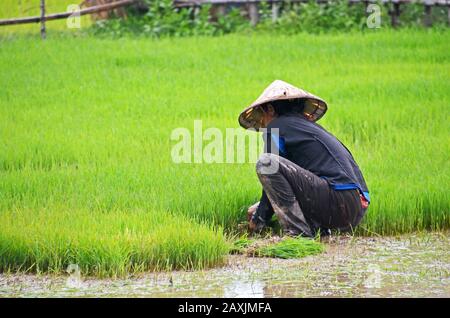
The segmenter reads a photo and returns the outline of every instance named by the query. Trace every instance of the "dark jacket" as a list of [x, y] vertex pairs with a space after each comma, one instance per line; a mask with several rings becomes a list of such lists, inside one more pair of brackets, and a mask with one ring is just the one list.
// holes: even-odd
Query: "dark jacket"
[[[337, 138], [316, 123], [310, 121], [305, 118], [298, 115], [281, 115], [271, 121], [263, 135], [266, 147], [266, 152], [277, 153], [272, 148], [276, 147], [279, 155], [293, 162], [303, 168], [326, 180], [333, 189], [338, 191], [343, 190], [358, 189], [370, 203], [369, 192], [367, 186], [362, 174], [351, 153]], [[257, 210], [257, 214], [268, 214], [263, 211], [263, 206]], [[263, 204], [268, 201], [264, 193], [261, 199]], [[278, 129], [279, 136], [274, 129]], [[263, 219], [267, 217], [260, 215]]]

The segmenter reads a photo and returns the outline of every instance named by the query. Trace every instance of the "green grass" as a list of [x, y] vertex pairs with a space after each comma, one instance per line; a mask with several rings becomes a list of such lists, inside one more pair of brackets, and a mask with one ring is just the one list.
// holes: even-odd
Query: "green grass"
[[307, 89], [328, 101], [330, 110], [320, 122], [348, 146], [362, 169], [371, 192], [372, 203], [359, 233], [393, 234], [419, 230], [449, 228], [450, 129], [448, 124], [450, 107], [450, 32], [400, 30], [334, 35], [298, 35], [289, 37], [264, 35], [152, 40], [140, 39], [101, 40], [89, 37], [77, 38], [51, 36], [44, 42], [35, 37], [21, 37], [0, 41], [0, 253], [0, 270], [59, 271], [72, 262], [78, 263], [86, 273], [112, 275], [145, 269], [204, 268], [222, 263], [229, 246], [223, 232], [231, 232], [245, 217], [244, 209], [259, 198], [260, 188], [253, 164], [173, 164], [170, 157], [171, 146], [170, 133], [176, 127], [193, 128], [193, 119], [203, 119], [203, 127], [237, 127], [237, 116], [241, 109], [255, 99], [266, 85], [278, 78]]

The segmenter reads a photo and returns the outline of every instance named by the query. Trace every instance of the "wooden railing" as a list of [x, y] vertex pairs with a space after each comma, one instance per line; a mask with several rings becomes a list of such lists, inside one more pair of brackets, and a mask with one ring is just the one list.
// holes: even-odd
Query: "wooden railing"
[[[198, 7], [207, 4], [213, 5], [216, 14], [226, 14], [226, 8], [230, 6], [246, 6], [249, 18], [253, 25], [257, 24], [259, 20], [259, 12], [258, 7], [261, 2], [267, 3], [271, 6], [272, 12], [272, 20], [277, 20], [279, 16], [280, 5], [284, 3], [306, 3], [311, 0], [174, 0], [174, 6], [179, 8], [186, 7]], [[366, 8], [370, 4], [381, 3], [384, 5], [389, 7], [389, 13], [391, 17], [391, 23], [394, 27], [398, 25], [401, 13], [401, 6], [414, 3], [421, 3], [424, 7], [424, 26], [432, 26], [432, 6], [442, 6], [447, 7], [448, 23], [450, 26], [450, 0], [421, 0], [417, 1], [409, 0], [347, 0], [350, 5], [358, 3], [364, 3]], [[329, 0], [316, 0], [317, 3], [327, 3]]]
[[[6, 19], [0, 20], [0, 26], [20, 24], [35, 23], [41, 23], [41, 34], [42, 38], [46, 38], [46, 33], [45, 22], [48, 21], [60, 19], [65, 19], [69, 17], [75, 13], [73, 12], [64, 12], [45, 15], [45, 0], [40, 0], [40, 7], [41, 15], [37, 16], [21, 18], [16, 18]], [[105, 11], [113, 10], [113, 9], [130, 5], [136, 2], [136, 0], [119, 0], [111, 3], [100, 5], [90, 7], [79, 10], [76, 14], [79, 16]]]
[[[175, 8], [198, 7], [206, 4], [213, 5], [215, 15], [225, 15], [227, 6], [246, 6], [250, 20], [253, 25], [257, 24], [259, 20], [259, 7], [260, 3], [264, 2], [272, 6], [272, 20], [278, 19], [281, 4], [286, 3], [305, 3], [310, 0], [174, 0], [173, 4]], [[40, 0], [41, 15], [32, 17], [5, 19], [0, 20], [0, 26], [29, 23], [41, 23], [41, 35], [45, 39], [45, 22], [48, 21], [67, 18], [74, 14], [71, 12], [64, 12], [45, 15], [45, 0]], [[393, 26], [399, 25], [399, 20], [401, 13], [401, 6], [415, 2], [411, 0], [347, 0], [350, 5], [357, 3], [364, 3], [366, 7], [372, 3], [381, 3], [390, 7], [389, 13], [391, 17], [391, 22]], [[78, 16], [112, 10], [116, 8], [127, 6], [139, 2], [139, 0], [117, 0], [117, 1], [105, 4], [84, 8], [77, 12]], [[424, 7], [424, 26], [432, 26], [432, 6], [443, 6], [447, 7], [448, 17], [448, 23], [450, 26], [450, 0], [420, 0]], [[327, 0], [315, 0], [319, 3], [327, 3]]]

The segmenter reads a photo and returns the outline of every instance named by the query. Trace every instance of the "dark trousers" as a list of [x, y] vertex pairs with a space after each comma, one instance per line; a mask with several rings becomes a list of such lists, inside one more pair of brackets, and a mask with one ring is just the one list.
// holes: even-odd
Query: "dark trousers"
[[362, 206], [358, 189], [338, 191], [331, 188], [327, 181], [304, 169], [292, 162], [282, 157], [265, 152], [259, 159], [256, 166], [257, 175], [263, 187], [263, 193], [257, 213], [260, 218], [266, 219], [275, 213], [284, 232], [289, 235], [300, 235], [313, 237], [320, 228], [332, 229], [347, 231], [351, 230], [359, 224], [366, 211]]

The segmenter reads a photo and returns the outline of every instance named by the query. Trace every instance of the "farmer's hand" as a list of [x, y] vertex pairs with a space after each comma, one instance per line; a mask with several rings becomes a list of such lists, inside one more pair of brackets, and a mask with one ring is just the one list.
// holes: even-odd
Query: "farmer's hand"
[[254, 232], [256, 228], [256, 224], [250, 219], [248, 225], [248, 229], [250, 233], [253, 233]]
[[251, 220], [259, 205], [259, 202], [256, 202], [256, 203], [249, 207], [247, 213], [247, 219], [250, 224]]

